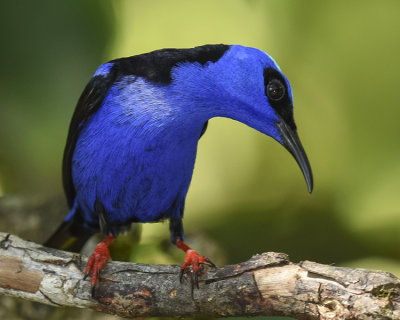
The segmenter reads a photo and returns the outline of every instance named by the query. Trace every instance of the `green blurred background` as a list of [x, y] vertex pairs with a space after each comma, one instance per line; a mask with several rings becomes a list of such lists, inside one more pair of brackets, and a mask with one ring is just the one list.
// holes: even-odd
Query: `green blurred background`
[[[315, 187], [313, 194], [308, 194], [300, 171], [290, 154], [276, 142], [241, 124], [225, 119], [213, 119], [205, 136], [201, 140], [192, 183], [188, 195], [184, 222], [189, 244], [219, 263], [236, 263], [264, 251], [281, 251], [289, 254], [292, 261], [309, 260], [340, 265], [386, 270], [400, 276], [400, 141], [398, 92], [400, 69], [400, 1], [373, 1], [217, 0], [163, 0], [101, 1], [89, 0], [51, 1], [2, 1], [0, 14], [1, 59], [0, 78], [0, 194], [41, 194], [56, 196], [62, 193], [60, 164], [69, 122], [79, 95], [99, 64], [108, 60], [167, 47], [190, 47], [210, 43], [240, 44], [260, 48], [273, 56], [291, 82], [295, 101], [295, 116], [301, 138], [314, 171]], [[144, 225], [141, 243], [131, 252], [131, 258], [139, 262], [164, 263], [179, 263], [183, 256], [164, 244], [169, 239], [167, 223]]]

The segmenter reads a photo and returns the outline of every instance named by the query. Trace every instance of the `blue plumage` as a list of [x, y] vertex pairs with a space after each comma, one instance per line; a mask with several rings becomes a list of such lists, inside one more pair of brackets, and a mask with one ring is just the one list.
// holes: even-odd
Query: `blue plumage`
[[148, 222], [170, 217], [180, 217], [193, 169], [197, 145], [205, 119], [194, 117], [189, 108], [181, 107], [176, 100], [173, 106], [168, 96], [167, 87], [155, 87], [144, 80], [133, 76], [126, 76], [112, 86], [99, 111], [91, 119], [82, 131], [76, 145], [72, 161], [72, 176], [77, 194], [76, 198], [82, 209], [86, 221], [95, 226], [99, 221], [93, 211], [93, 205], [96, 199], [100, 200], [105, 207], [107, 222], [124, 225], [133, 221]]
[[[99, 67], [81, 97], [72, 120], [64, 157], [63, 170], [64, 185], [71, 210], [58, 234], [67, 230], [77, 238], [101, 231], [106, 235], [110, 233], [115, 236], [133, 222], [150, 222], [167, 218], [171, 220], [172, 241], [183, 240], [182, 218], [185, 200], [191, 179], [196, 156], [198, 140], [204, 132], [208, 120], [215, 117], [227, 117], [245, 124], [273, 138], [285, 146], [295, 157], [302, 169], [311, 192], [312, 178], [308, 161], [297, 136], [293, 116], [292, 92], [288, 81], [272, 58], [261, 50], [235, 45], [209, 45], [190, 49], [165, 49], [142, 55], [111, 61]], [[57, 234], [47, 244], [58, 247]]]

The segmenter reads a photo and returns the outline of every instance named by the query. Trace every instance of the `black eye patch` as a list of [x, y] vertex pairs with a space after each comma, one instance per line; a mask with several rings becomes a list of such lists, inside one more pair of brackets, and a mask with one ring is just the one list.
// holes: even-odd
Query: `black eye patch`
[[293, 129], [297, 129], [296, 128], [293, 117], [293, 105], [289, 95], [287, 84], [284, 78], [279, 71], [270, 67], [264, 69], [264, 75], [265, 93], [271, 106], [276, 112], [286, 123], [289, 126]]

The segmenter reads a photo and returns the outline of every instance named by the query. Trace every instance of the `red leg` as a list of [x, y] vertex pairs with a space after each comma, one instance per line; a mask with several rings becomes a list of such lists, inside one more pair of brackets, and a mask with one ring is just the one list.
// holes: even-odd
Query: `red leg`
[[176, 241], [176, 245], [179, 249], [183, 250], [186, 254], [183, 264], [181, 266], [180, 280], [182, 281], [183, 274], [186, 272], [189, 266], [193, 266], [192, 267], [195, 277], [195, 281], [197, 288], [198, 286], [198, 277], [200, 270], [199, 265], [202, 264], [208, 264], [215, 267], [215, 265], [208, 258], [204, 256], [200, 256], [196, 251], [192, 249], [183, 242], [183, 241], [179, 239], [177, 240]]
[[107, 261], [111, 259], [110, 254], [108, 247], [113, 241], [114, 239], [113, 235], [109, 235], [101, 242], [97, 245], [93, 253], [89, 258], [87, 264], [85, 273], [87, 277], [92, 271], [91, 283], [93, 287], [96, 285], [98, 278], [99, 273], [104, 267]]

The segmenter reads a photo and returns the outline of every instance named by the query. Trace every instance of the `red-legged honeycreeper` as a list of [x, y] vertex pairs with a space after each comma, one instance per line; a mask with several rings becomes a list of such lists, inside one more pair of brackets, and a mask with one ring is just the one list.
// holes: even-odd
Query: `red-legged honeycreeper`
[[92, 285], [96, 285], [98, 274], [110, 257], [108, 246], [121, 231], [128, 229], [133, 222], [153, 222], [169, 218], [170, 223], [171, 241], [187, 254], [181, 269], [181, 276], [191, 265], [197, 280], [200, 263], [213, 264], [205, 257], [200, 255], [184, 243], [182, 220], [186, 195], [191, 181], [199, 138], [206, 132], [208, 120], [214, 117], [227, 117], [243, 123], [277, 140], [292, 154], [302, 170], [310, 193], [313, 187], [313, 179], [309, 162], [297, 134], [293, 113], [292, 91], [288, 81], [276, 63], [269, 55], [258, 49], [236, 45], [220, 45], [203, 45], [189, 49], [164, 49], [130, 57], [113, 60], [100, 66], [94, 74], [81, 95], [71, 121], [63, 161], [63, 183], [70, 211], [57, 231], [47, 242], [47, 246], [78, 252], [90, 236], [101, 231], [106, 238], [98, 244], [88, 261], [86, 274], [92, 273]]

